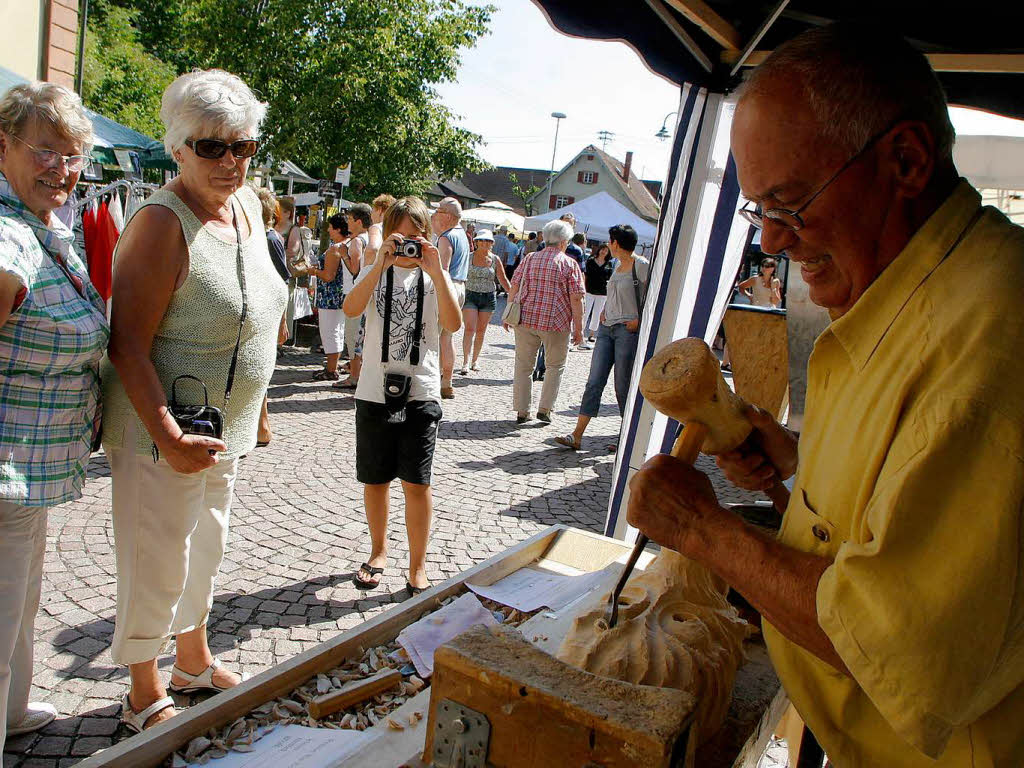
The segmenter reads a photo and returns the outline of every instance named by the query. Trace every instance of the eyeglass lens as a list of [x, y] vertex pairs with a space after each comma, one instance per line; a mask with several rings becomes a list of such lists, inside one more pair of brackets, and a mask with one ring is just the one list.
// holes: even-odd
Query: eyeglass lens
[[258, 142], [254, 140], [240, 140], [230, 144], [216, 139], [200, 139], [193, 142], [193, 149], [198, 156], [208, 159], [221, 159], [229, 148], [236, 158], [246, 158], [254, 156], [258, 148]]

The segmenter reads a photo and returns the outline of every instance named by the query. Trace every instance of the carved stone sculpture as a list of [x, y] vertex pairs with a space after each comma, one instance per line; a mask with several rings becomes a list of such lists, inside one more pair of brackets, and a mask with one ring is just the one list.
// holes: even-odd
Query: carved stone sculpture
[[595, 674], [637, 684], [680, 689], [693, 695], [697, 702], [697, 739], [703, 742], [720, 728], [728, 711], [734, 679], [743, 659], [743, 640], [755, 631], [726, 600], [727, 586], [705, 568], [669, 549], [664, 549], [644, 572], [635, 574], [621, 593], [618, 624], [610, 630], [604, 620], [606, 598], [593, 610], [577, 618], [557, 653], [559, 659]]

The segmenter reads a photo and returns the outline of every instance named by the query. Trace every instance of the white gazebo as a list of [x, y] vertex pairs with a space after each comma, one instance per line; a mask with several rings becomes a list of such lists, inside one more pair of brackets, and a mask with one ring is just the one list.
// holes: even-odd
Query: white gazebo
[[524, 217], [518, 214], [509, 206], [499, 201], [488, 201], [477, 207], [463, 211], [462, 221], [472, 223], [494, 229], [502, 226], [520, 235], [524, 229]]

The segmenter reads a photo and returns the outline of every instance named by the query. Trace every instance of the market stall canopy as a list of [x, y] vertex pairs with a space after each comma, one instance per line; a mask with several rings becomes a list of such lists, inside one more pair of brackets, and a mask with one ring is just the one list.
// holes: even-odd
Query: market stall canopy
[[[93, 110], [86, 108], [86, 112], [93, 124], [94, 138], [93, 157], [105, 165], [118, 165], [117, 160], [113, 153], [113, 149], [124, 149], [138, 153], [143, 166], [150, 166], [154, 157], [163, 156], [163, 146], [161, 142], [110, 119]], [[5, 93], [12, 86], [29, 82], [27, 79], [5, 68], [0, 67], [0, 94]]]
[[462, 218], [463, 222], [472, 222], [476, 224], [486, 225], [490, 228], [505, 227], [517, 233], [523, 233], [525, 224], [525, 218], [517, 213], [509, 206], [499, 201], [490, 201], [478, 207], [463, 211]]
[[1024, 137], [974, 135], [958, 136], [953, 149], [954, 160], [958, 171], [979, 189], [1024, 190]]
[[536, 216], [526, 219], [525, 225], [528, 231], [539, 230], [548, 222], [571, 212], [576, 217], [576, 230], [584, 233], [592, 240], [607, 241], [609, 228], [616, 225], [630, 225], [636, 230], [638, 237], [638, 247], [655, 243], [657, 230], [654, 225], [641, 218], [620, 203], [606, 191], [602, 191], [567, 206]]
[[739, 81], [743, 67], [757, 65], [773, 48], [807, 29], [841, 19], [861, 19], [899, 31], [930, 59], [945, 88], [951, 104], [976, 107], [1024, 119], [1024, 54], [1020, 40], [1021, 2], [985, 0], [973, 4], [868, 0], [777, 0], [754, 2], [735, 0], [648, 0], [631, 4], [627, 14], [618, 0], [592, 0], [584, 5], [575, 0], [534, 0], [556, 28], [567, 34], [590, 39], [620, 40], [636, 50], [652, 71], [676, 83], [689, 83], [718, 92], [728, 92]]

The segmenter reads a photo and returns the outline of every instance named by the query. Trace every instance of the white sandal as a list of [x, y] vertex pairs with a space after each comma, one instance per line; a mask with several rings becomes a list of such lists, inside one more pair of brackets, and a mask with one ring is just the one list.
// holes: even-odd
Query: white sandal
[[174, 693], [185, 695], [203, 692], [218, 693], [235, 686], [222, 687], [213, 682], [213, 671], [221, 666], [220, 660], [216, 658], [200, 675], [192, 675], [184, 671], [175, 664], [172, 668], [172, 675], [187, 680], [185, 685], [179, 686], [171, 682], [167, 688]]
[[140, 712], [136, 713], [131, 705], [129, 693], [125, 693], [122, 699], [122, 707], [121, 722], [131, 731], [135, 733], [142, 733], [149, 718], [168, 708], [175, 708], [175, 702], [169, 695], [158, 700]]

